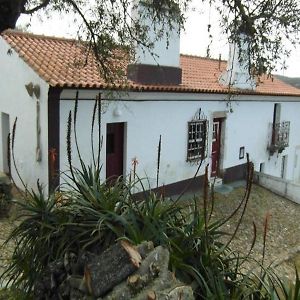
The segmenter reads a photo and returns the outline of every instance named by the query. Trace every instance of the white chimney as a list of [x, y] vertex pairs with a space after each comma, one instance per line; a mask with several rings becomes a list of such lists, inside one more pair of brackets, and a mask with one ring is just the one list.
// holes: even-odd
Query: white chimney
[[249, 42], [245, 34], [241, 33], [239, 37], [239, 41], [234, 42], [229, 44], [229, 56], [227, 64], [226, 71], [220, 76], [219, 81], [222, 85], [227, 86], [231, 85], [233, 87], [238, 89], [255, 90], [256, 84], [255, 79], [251, 76], [250, 72], [249, 61], [250, 63], [249, 56]]
[[[181, 84], [180, 53], [180, 40], [179, 25], [174, 24], [174, 29], [166, 33], [162, 30], [169, 30], [168, 25], [166, 25], [164, 29], [162, 23], [153, 23], [153, 21], [142, 1], [135, 0], [133, 4], [132, 15], [133, 20], [137, 20], [143, 26], [148, 26], [147, 36], [150, 42], [153, 43], [153, 48], [148, 49], [139, 44], [135, 44], [135, 63], [128, 66], [128, 78], [139, 83], [152, 84]], [[162, 33], [160, 35], [158, 38], [158, 33]]]

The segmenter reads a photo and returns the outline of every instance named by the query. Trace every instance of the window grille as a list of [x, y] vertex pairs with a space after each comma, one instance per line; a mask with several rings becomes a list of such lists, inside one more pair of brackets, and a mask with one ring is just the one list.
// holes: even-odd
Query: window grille
[[272, 155], [277, 151], [280, 153], [287, 147], [289, 146], [290, 123], [289, 121], [282, 121], [284, 122], [272, 123], [270, 124], [271, 132], [271, 141], [269, 145], [268, 144], [268, 149], [271, 155]]
[[203, 160], [206, 156], [206, 151], [207, 129], [207, 125], [208, 123], [206, 119], [202, 119], [198, 120], [195, 120], [188, 122], [188, 134], [187, 155], [187, 161], [192, 161]]
[[277, 123], [275, 125], [273, 131], [274, 129], [273, 135], [274, 133], [274, 142], [275, 146], [280, 147], [288, 147], [289, 143], [290, 121], [284, 121], [283, 122]]

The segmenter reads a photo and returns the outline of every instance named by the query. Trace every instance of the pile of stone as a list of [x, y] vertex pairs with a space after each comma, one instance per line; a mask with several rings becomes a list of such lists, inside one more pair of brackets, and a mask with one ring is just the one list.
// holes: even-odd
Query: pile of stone
[[11, 181], [7, 175], [1, 172], [0, 173], [0, 217], [7, 216], [9, 210], [11, 197]]
[[168, 269], [169, 259], [169, 251], [161, 246], [154, 248], [152, 242], [145, 242], [136, 247], [130, 244], [126, 241], [121, 241], [110, 247], [99, 255], [88, 252], [84, 252], [78, 255], [71, 253], [66, 253], [64, 258], [54, 262], [49, 265], [44, 273], [35, 285], [34, 290], [34, 299], [40, 300], [45, 299], [69, 299], [74, 300], [81, 299], [116, 300], [177, 300], [181, 299], [190, 300], [194, 299], [192, 288], [181, 283], [174, 276]]

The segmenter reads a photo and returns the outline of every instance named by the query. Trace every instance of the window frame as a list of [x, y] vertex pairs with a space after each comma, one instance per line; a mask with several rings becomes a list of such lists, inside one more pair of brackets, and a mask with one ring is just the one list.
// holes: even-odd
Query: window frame
[[[208, 126], [208, 120], [203, 118], [199, 119], [194, 119], [188, 122], [188, 126], [187, 127], [188, 130], [187, 135], [187, 154], [186, 161], [189, 162], [197, 162], [203, 160], [207, 157], [207, 148]], [[192, 127], [192, 126], [194, 126], [194, 131]], [[197, 144], [195, 145], [193, 147], [193, 144]], [[197, 128], [199, 125], [199, 129]], [[192, 145], [191, 147], [189, 146]]]

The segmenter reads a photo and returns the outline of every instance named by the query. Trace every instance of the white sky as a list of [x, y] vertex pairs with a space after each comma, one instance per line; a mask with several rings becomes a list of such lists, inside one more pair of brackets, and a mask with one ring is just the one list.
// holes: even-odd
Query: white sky
[[[181, 37], [181, 53], [203, 56], [206, 56], [207, 46], [211, 41], [210, 49], [211, 57], [218, 58], [220, 53], [223, 59], [227, 59], [228, 51], [227, 37], [221, 34], [221, 31], [218, 22], [218, 14], [214, 11], [209, 9], [209, 5], [198, 4], [199, 0], [193, 0], [194, 4], [191, 6], [195, 9], [189, 11], [187, 21], [185, 25], [185, 32], [182, 32]], [[40, 34], [63, 37], [75, 37], [78, 27], [74, 22], [72, 15], [61, 15], [51, 13], [51, 20], [44, 17], [42, 22], [38, 15], [31, 17], [22, 15], [17, 25], [25, 26], [25, 25], [30, 22], [29, 32], [30, 31], [37, 34]], [[294, 77], [300, 77], [300, 45], [295, 49], [293, 49], [290, 58], [287, 59], [287, 70], [278, 70], [276, 73], [287, 76]], [[211, 31], [213, 38], [210, 42], [208, 31], [207, 31], [207, 24], [212, 24]]]

